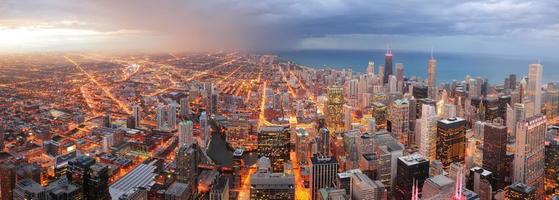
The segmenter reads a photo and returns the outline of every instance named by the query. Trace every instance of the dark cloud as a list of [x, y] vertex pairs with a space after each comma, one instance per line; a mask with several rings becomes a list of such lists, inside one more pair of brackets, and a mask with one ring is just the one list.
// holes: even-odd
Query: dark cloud
[[321, 38], [326, 38], [330, 41], [340, 38], [348, 38], [364, 39], [377, 36], [396, 43], [403, 38], [408, 42], [415, 37], [421, 39], [446, 38], [451, 37], [462, 38], [466, 37], [470, 40], [492, 38], [504, 40], [522, 37], [556, 41], [559, 36], [559, 0], [509, 0], [465, 1], [443, 0], [420, 1], [412, 0], [388, 1], [354, 0], [350, 1], [338, 0], [226, 0], [191, 1], [176, 0], [158, 1], [143, 0], [139, 1], [125, 0], [121, 1], [103, 0], [95, 1], [43, 0], [31, 1], [5, 0], [0, 5], [0, 20], [33, 21], [50, 21], [73, 20], [79, 22], [65, 26], [86, 27], [100, 31], [139, 30], [157, 39], [158, 48], [178, 50], [202, 50], [223, 48], [230, 49], [265, 50], [297, 48], [319, 42]]

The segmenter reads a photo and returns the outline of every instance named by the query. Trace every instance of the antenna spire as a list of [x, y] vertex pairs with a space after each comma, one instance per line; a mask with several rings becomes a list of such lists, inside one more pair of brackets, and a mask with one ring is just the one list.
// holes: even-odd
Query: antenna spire
[[430, 56], [431, 59], [434, 59], [433, 50], [434, 52], [433, 47], [431, 47]]

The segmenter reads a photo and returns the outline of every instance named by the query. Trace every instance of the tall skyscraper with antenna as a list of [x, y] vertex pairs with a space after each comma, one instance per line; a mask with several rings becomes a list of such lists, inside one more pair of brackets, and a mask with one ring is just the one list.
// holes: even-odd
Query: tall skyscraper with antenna
[[387, 51], [385, 55], [385, 60], [384, 71], [383, 82], [384, 84], [388, 83], [388, 82], [390, 75], [393, 75], [393, 63], [392, 65], [393, 57], [392, 52], [390, 48], [387, 48]]

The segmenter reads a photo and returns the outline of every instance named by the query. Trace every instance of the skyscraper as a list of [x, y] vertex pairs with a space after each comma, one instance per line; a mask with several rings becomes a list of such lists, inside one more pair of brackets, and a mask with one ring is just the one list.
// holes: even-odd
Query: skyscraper
[[437, 99], [436, 94], [436, 68], [437, 62], [433, 55], [432, 51], [431, 54], [429, 61], [428, 59], [428, 70], [427, 68], [428, 74], [427, 84], [428, 86], [428, 97], [435, 100]]
[[465, 159], [466, 143], [466, 120], [459, 118], [450, 118], [446, 119], [440, 120], [437, 123], [437, 144], [436, 159], [441, 161], [445, 170], [453, 163], [464, 163]]
[[0, 166], [0, 200], [12, 200], [13, 198], [13, 189], [15, 188], [16, 180], [16, 166], [10, 163], [1, 163]]
[[200, 138], [203, 144], [200, 145], [205, 148], [207, 144], [210, 137], [210, 128], [208, 122], [208, 117], [205, 111], [202, 111], [199, 117], [200, 129]]
[[539, 64], [533, 64], [529, 65], [528, 79], [527, 92], [527, 96], [530, 97], [534, 105], [534, 115], [540, 114], [541, 113], [542, 95], [541, 91], [542, 81], [543, 65]]
[[511, 184], [505, 182], [508, 176], [507, 171], [508, 164], [506, 160], [507, 148], [507, 128], [501, 124], [495, 123], [487, 123], [484, 125], [483, 160], [483, 168], [489, 171], [493, 172], [493, 175], [495, 186], [494, 190], [504, 189], [505, 186]]
[[416, 144], [419, 148], [419, 153], [420, 153], [430, 160], [435, 160], [436, 158], [437, 124], [437, 118], [434, 105], [423, 104], [422, 107], [422, 115], [421, 113], [422, 118], [417, 120], [416, 131], [417, 132], [416, 137]]
[[166, 108], [163, 104], [159, 104], [156, 109], [156, 114], [157, 126], [158, 130], [163, 130], [165, 127], [166, 126], [165, 121], [165, 116]]
[[374, 68], [374, 63], [373, 61], [369, 61], [368, 65], [367, 66], [367, 74], [372, 74], [373, 76], [375, 71]]
[[415, 142], [413, 137], [410, 133], [409, 128], [409, 104], [408, 100], [404, 99], [400, 99], [393, 101], [390, 107], [390, 113], [389, 117], [390, 125], [390, 131], [399, 142], [403, 144], [407, 147]]
[[177, 106], [175, 102], [171, 102], [167, 107], [167, 124], [169, 129], [174, 130], [176, 129], [177, 120], [176, 119], [177, 110]]
[[66, 176], [70, 182], [80, 185], [83, 195], [84, 199], [89, 200], [107, 200], [111, 199], [109, 191], [109, 170], [107, 166], [103, 164], [96, 163], [96, 160], [90, 157], [86, 156], [82, 156], [68, 162], [68, 170]]
[[350, 173], [351, 179], [351, 199], [356, 200], [382, 200], [386, 198], [386, 190], [384, 185], [381, 181], [377, 180], [372, 180], [368, 177], [362, 173]]
[[535, 115], [517, 123], [516, 144], [516, 151], [514, 159], [514, 181], [517, 182], [523, 183], [536, 189], [536, 197], [543, 198], [543, 191], [544, 189], [543, 180], [545, 164], [544, 159], [545, 139], [546, 125], [547, 121], [545, 116], [539, 115]]
[[199, 174], [199, 170], [198, 165], [201, 161], [201, 156], [197, 145], [198, 144], [194, 143], [189, 146], [185, 145], [181, 146], [178, 151], [176, 156], [177, 174], [177, 181], [190, 185], [193, 192], [196, 190], [196, 187], [191, 187], [197, 185], [198, 181], [197, 178]]
[[179, 147], [184, 146], [184, 145], [189, 146], [194, 143], [193, 136], [193, 125], [192, 121], [188, 120], [187, 121], [183, 121], [179, 123]]
[[396, 78], [397, 82], [396, 87], [398, 88], [396, 88], [398, 92], [402, 92], [403, 87], [404, 83], [404, 67], [403, 63], [396, 63]]
[[328, 87], [327, 94], [328, 100], [327, 100], [325, 120], [326, 124], [330, 131], [337, 132], [342, 132], [344, 129], [344, 120], [343, 122], [344, 117], [343, 106], [345, 102], [343, 95], [343, 91], [341, 87], [336, 86]]
[[416, 153], [405, 156], [399, 157], [397, 161], [397, 165], [396, 180], [395, 187], [393, 193], [394, 199], [412, 199], [412, 190], [414, 185], [418, 190], [419, 195], [421, 195], [421, 189], [425, 180], [429, 177], [429, 160], [425, 159], [421, 154]]
[[135, 127], [139, 127], [141, 122], [141, 119], [140, 106], [136, 104], [132, 106], [132, 110], [133, 110], [132, 114], [134, 121], [134, 125]]
[[273, 172], [283, 172], [284, 168], [284, 164], [290, 160], [289, 154], [290, 150], [290, 133], [289, 126], [263, 126], [258, 134], [258, 154], [260, 157], [265, 156], [271, 160], [272, 168]]
[[186, 98], [181, 98], [179, 104], [180, 102], [180, 115], [184, 117], [186, 117], [190, 115], [190, 107], [188, 98], [184, 97]]
[[385, 60], [383, 82], [384, 84], [388, 83], [390, 74], [391, 75], [393, 75], [393, 65], [392, 63], [393, 57], [391, 49], [387, 49], [387, 51], [385, 55]]
[[314, 155], [311, 159], [311, 165], [310, 182], [311, 198], [314, 200], [320, 199], [321, 196], [319, 192], [320, 188], [334, 187], [334, 183], [338, 172], [338, 163], [335, 157], [331, 157], [319, 155]]

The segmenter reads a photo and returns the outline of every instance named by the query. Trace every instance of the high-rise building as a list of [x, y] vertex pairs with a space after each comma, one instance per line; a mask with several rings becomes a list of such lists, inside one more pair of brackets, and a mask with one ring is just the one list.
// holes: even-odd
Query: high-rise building
[[382, 182], [378, 180], [372, 180], [368, 177], [362, 173], [351, 173], [351, 199], [358, 200], [382, 200], [386, 199], [386, 190]]
[[434, 106], [426, 104], [422, 104], [422, 110], [421, 119], [416, 120], [416, 139], [415, 143], [419, 148], [419, 153], [420, 153], [430, 160], [436, 160], [436, 152], [437, 130], [437, 117]]
[[412, 199], [412, 191], [415, 185], [418, 190], [419, 196], [421, 196], [421, 189], [423, 186], [424, 182], [429, 176], [429, 160], [425, 159], [425, 157], [418, 153], [414, 153], [406, 156], [399, 157], [397, 163], [397, 171], [395, 187], [393, 193], [394, 199]]
[[555, 137], [546, 139], [545, 150], [545, 179], [546, 193], [548, 192], [558, 194], [559, 192], [559, 139]]
[[436, 86], [436, 70], [437, 62], [433, 55], [432, 51], [431, 54], [429, 61], [428, 59], [428, 70], [427, 68], [428, 76], [427, 82], [428, 88], [428, 98], [437, 100], [435, 99], [437, 99], [436, 93], [437, 95]]
[[68, 162], [68, 169], [66, 176], [68, 180], [75, 184], [80, 185], [83, 195], [84, 199], [89, 200], [107, 200], [111, 199], [109, 191], [109, 170], [107, 166], [103, 164], [97, 163], [95, 159], [87, 156], [81, 156], [73, 160]]
[[379, 64], [378, 67], [378, 80], [381, 86], [385, 83], [383, 83], [384, 78], [385, 70], [384, 66], [381, 64]]
[[517, 182], [509, 186], [508, 192], [506, 196], [506, 199], [511, 200], [529, 200], [544, 199], [542, 198], [537, 198], [536, 193], [536, 188], [527, 185], [522, 183]]
[[389, 121], [390, 123], [389, 130], [399, 142], [403, 144], [408, 147], [415, 142], [414, 138], [409, 130], [409, 103], [407, 99], [398, 99], [391, 103], [390, 110]]
[[325, 126], [324, 121], [323, 119], [319, 119], [317, 125], [317, 130], [318, 136], [316, 137], [317, 139], [317, 152], [327, 156], [331, 154], [330, 147], [330, 139], [331, 137], [329, 129]]
[[388, 83], [389, 77], [391, 75], [393, 75], [393, 66], [392, 62], [393, 58], [392, 51], [389, 49], [387, 49], [387, 51], [385, 55], [385, 60], [383, 82], [384, 84]]
[[217, 93], [212, 93], [210, 97], [210, 110], [209, 108], [210, 114], [215, 114], [213, 115], [217, 114], [219, 99], [219, 97]]
[[534, 105], [534, 115], [540, 114], [542, 106], [541, 107], [542, 101], [542, 93], [541, 91], [543, 71], [543, 65], [539, 64], [533, 64], [529, 65], [528, 78], [527, 92], [527, 96], [530, 97]]
[[359, 80], [357, 79], [351, 79], [349, 82], [349, 97], [350, 101], [352, 100], [356, 100], [358, 97], [358, 88]]
[[546, 117], [540, 114], [527, 118], [524, 120], [517, 123], [516, 146], [516, 150], [514, 160], [514, 181], [517, 182], [523, 183], [536, 189], [536, 197], [543, 198], [543, 191], [544, 189], [543, 180], [545, 164], [544, 165], [545, 135], [547, 126], [546, 125], [547, 122]]
[[516, 89], [516, 85], [517, 81], [516, 78], [516, 74], [510, 74], [509, 77], [509, 85], [510, 83], [509, 87], [510, 89], [514, 90]]
[[258, 161], [258, 169], [256, 173], [251, 175], [250, 180], [251, 187], [250, 188], [250, 200], [266, 200], [295, 199], [295, 185], [294, 178], [293, 174], [289, 174], [281, 172], [279, 173], [273, 173], [271, 167], [271, 160], [265, 157], [261, 157]]
[[273, 172], [284, 172], [284, 164], [290, 160], [289, 154], [290, 150], [290, 131], [289, 126], [265, 126], [260, 129], [258, 136], [258, 150], [257, 150], [259, 157], [265, 156], [271, 160], [272, 168]]
[[[198, 182], [197, 178], [200, 172], [198, 166], [201, 161], [201, 157], [198, 145], [194, 143], [189, 146], [184, 145], [180, 147], [177, 153], [176, 159], [177, 171], [177, 181], [188, 184], [191, 186], [195, 186]], [[192, 192], [195, 192], [196, 187], [192, 187]]]
[[174, 182], [165, 190], [164, 195], [164, 199], [167, 200], [186, 200], [191, 198], [194, 193], [190, 192], [192, 191], [189, 189], [193, 187], [187, 183], [179, 182]]
[[184, 117], [188, 117], [190, 114], [190, 103], [188, 99], [188, 98], [184, 97], [186, 98], [181, 98], [179, 102], [180, 104], [180, 115]]
[[399, 92], [403, 92], [404, 80], [404, 67], [403, 63], [396, 63], [396, 69], [397, 91]]
[[134, 120], [134, 127], [140, 127], [141, 121], [141, 119], [140, 106], [136, 104], [132, 106], [132, 116]]
[[348, 105], [344, 105], [343, 107], [344, 115], [344, 127], [345, 131], [348, 131], [352, 129], [352, 115], [353, 107]]
[[179, 147], [184, 146], [184, 145], [189, 146], [194, 143], [193, 132], [193, 125], [192, 121], [188, 120], [187, 121], [183, 121], [179, 123], [179, 129], [178, 133], [179, 143]]
[[[72, 183], [69, 183], [65, 176], [52, 182], [48, 186], [44, 187], [35, 181], [30, 179], [24, 179], [19, 181], [13, 191], [14, 199], [21, 200], [25, 199], [42, 200], [53, 200], [76, 199], [84, 199], [80, 190], [80, 186]], [[122, 200], [131, 200], [130, 198]]]
[[310, 181], [311, 199], [315, 200], [320, 198], [321, 196], [319, 191], [321, 188], [334, 187], [334, 185], [338, 171], [338, 162], [335, 157], [331, 157], [319, 155], [314, 155], [311, 159], [311, 166]]
[[113, 127], [112, 126], [112, 118], [111, 113], [107, 113], [107, 114], [103, 116], [103, 126], [109, 128]]
[[391, 94], [396, 93], [398, 91], [398, 87], [397, 86], [398, 82], [396, 76], [392, 75], [389, 76], [388, 87], [388, 92]]
[[34, 181], [30, 179], [24, 179], [19, 181], [18, 182], [13, 191], [13, 199], [19, 200], [20, 199], [25, 200], [23, 199], [27, 199], [46, 200], [48, 195], [48, 194], [41, 185]]
[[10, 200], [14, 199], [13, 196], [13, 189], [15, 188], [16, 182], [16, 166], [10, 163], [1, 163], [0, 166], [0, 200]]
[[165, 118], [166, 107], [162, 104], [159, 104], [156, 109], [156, 114], [157, 128], [158, 130], [162, 130], [166, 127]]
[[336, 86], [328, 87], [327, 93], [327, 97], [328, 97], [326, 105], [325, 114], [325, 119], [326, 125], [330, 131], [336, 132], [343, 132], [344, 128], [344, 120], [343, 122], [344, 117], [343, 106], [345, 102], [343, 95], [343, 91], [341, 87]]
[[374, 63], [373, 61], [369, 61], [368, 63], [367, 70], [367, 74], [372, 74], [374, 76], [375, 71], [374, 68]]
[[459, 118], [450, 118], [437, 121], [437, 130], [436, 159], [441, 161], [446, 170], [452, 163], [464, 163], [465, 159], [466, 143], [466, 120]]
[[308, 143], [309, 137], [309, 133], [303, 128], [297, 128], [296, 131], [296, 138], [295, 149], [297, 157], [297, 161], [301, 164], [306, 164], [309, 162], [307, 162], [309, 155], [309, 147]]
[[211, 135], [210, 129], [208, 121], [208, 116], [206, 112], [204, 111], [202, 111], [199, 117], [200, 129], [200, 138], [203, 144], [200, 145], [205, 148], [208, 143], [209, 140]]
[[511, 184], [506, 182], [507, 178], [511, 175], [506, 174], [508, 165], [506, 161], [507, 147], [507, 128], [499, 123], [487, 123], [484, 125], [483, 160], [483, 168], [489, 171], [493, 172], [494, 190], [504, 189], [507, 185]]
[[176, 129], [177, 122], [176, 118], [177, 112], [177, 106], [175, 102], [171, 102], [167, 107], [167, 124], [169, 129], [174, 130]]

